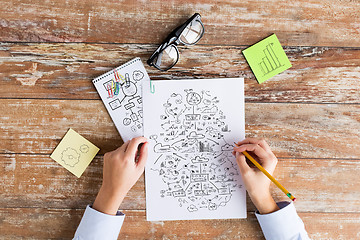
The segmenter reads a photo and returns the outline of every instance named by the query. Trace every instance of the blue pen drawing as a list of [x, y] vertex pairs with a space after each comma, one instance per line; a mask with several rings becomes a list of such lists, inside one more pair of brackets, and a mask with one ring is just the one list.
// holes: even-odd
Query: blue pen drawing
[[212, 96], [210, 92], [206, 91], [195, 92], [191, 89], [186, 89], [182, 93], [172, 93], [163, 105], [164, 111], [160, 118], [162, 131], [150, 134], [149, 141], [152, 141], [154, 146], [152, 150], [156, 156], [154, 163], [149, 170], [156, 172], [163, 182], [163, 186], [159, 194], [161, 198], [170, 198], [175, 200], [180, 207], [195, 213], [201, 209], [213, 211], [225, 206], [230, 200], [235, 192], [243, 186], [237, 182], [239, 174], [232, 152], [234, 146], [227, 142], [225, 137], [231, 130], [226, 122], [226, 117], [223, 112], [219, 109], [219, 99]]

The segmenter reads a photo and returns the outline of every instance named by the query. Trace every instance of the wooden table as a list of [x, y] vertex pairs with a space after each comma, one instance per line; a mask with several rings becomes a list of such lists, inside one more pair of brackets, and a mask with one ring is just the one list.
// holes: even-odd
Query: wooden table
[[[145, 62], [155, 48], [171, 31], [195, 12], [201, 13], [206, 32], [199, 44], [190, 47], [180, 46], [180, 60], [174, 68], [164, 73], [146, 66], [151, 79], [213, 78], [218, 77], [244, 77], [246, 101], [246, 135], [266, 138], [280, 160], [275, 175], [298, 199], [296, 207], [312, 239], [360, 239], [360, 81], [360, 2], [356, 0], [341, 1], [329, 0], [279, 1], [222, 1], [206, 0], [197, 2], [189, 0], [175, 1], [63, 0], [53, 1], [31, 0], [0, 0], [0, 145], [0, 239], [68, 239], [72, 237], [87, 204], [92, 203], [100, 186], [102, 177], [102, 154], [120, 146], [122, 141], [91, 82], [93, 78], [137, 56]], [[264, 239], [255, 217], [253, 204], [248, 200], [248, 218], [243, 220], [226, 220], [147, 222], [145, 216], [144, 178], [142, 177], [125, 198], [121, 207], [127, 215], [119, 239]], [[292, 68], [260, 85], [256, 81], [240, 51], [275, 32], [292, 64]], [[50, 158], [50, 154], [70, 126], [102, 149], [79, 180]], [[272, 185], [272, 191], [277, 200], [287, 200], [284, 195]]]

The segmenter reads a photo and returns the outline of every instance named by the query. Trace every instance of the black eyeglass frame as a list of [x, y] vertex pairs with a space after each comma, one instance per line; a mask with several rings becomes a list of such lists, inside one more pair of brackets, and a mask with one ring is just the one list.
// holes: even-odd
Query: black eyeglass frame
[[[153, 66], [159, 70], [162, 71], [166, 71], [173, 67], [178, 62], [179, 58], [179, 52], [177, 46], [180, 42], [181, 43], [185, 45], [193, 45], [197, 43], [202, 37], [205, 31], [204, 25], [203, 24], [201, 20], [201, 15], [198, 13], [196, 13], [183, 24], [171, 32], [168, 36], [159, 47], [155, 50], [151, 56], [147, 61], [147, 62], [149, 66]], [[165, 69], [162, 69], [154, 63], [154, 61], [162, 51], [172, 45], [173, 45], [176, 50], [177, 54], [177, 58], [175, 62], [169, 67]], [[201, 25], [203, 29], [203, 30], [198, 40], [191, 44], [181, 41], [180, 37], [183, 32], [188, 25], [194, 21], [198, 21]]]

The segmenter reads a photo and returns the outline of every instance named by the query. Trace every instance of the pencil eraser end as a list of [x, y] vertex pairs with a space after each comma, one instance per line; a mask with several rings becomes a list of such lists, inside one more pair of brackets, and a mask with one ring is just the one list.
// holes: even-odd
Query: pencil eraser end
[[292, 201], [295, 202], [296, 200], [296, 198], [293, 198]]

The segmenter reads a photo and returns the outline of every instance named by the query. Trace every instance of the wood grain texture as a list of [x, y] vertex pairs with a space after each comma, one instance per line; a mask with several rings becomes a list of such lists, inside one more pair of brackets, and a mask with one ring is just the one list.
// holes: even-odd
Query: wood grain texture
[[[76, 177], [46, 155], [10, 154], [0, 154], [0, 208], [9, 208], [21, 206], [25, 208], [37, 207], [56, 208], [80, 208], [93, 202], [101, 184], [102, 176], [102, 157], [95, 158], [80, 179]], [[307, 159], [280, 159], [277, 169], [274, 175], [283, 185], [297, 197], [296, 208], [302, 212], [342, 212], [355, 213], [360, 211], [360, 202], [356, 200], [360, 198], [358, 175], [360, 175], [360, 160]], [[141, 177], [131, 190], [121, 205], [121, 209], [132, 210], [145, 210], [145, 193], [144, 178]], [[287, 201], [287, 197], [278, 189], [273, 184], [271, 190], [278, 201]], [[256, 209], [248, 198], [248, 212]]]
[[[147, 239], [173, 239], [177, 240], [182, 239], [192, 240], [199, 239], [246, 239], [250, 240], [260, 239], [264, 239], [261, 230], [253, 213], [248, 213], [248, 218], [240, 220], [228, 219], [230, 220], [204, 220], [182, 221], [168, 221], [146, 222], [145, 211], [141, 210], [129, 210], [123, 212], [127, 215], [118, 239], [140, 240]], [[63, 209], [21, 208], [0, 208], [0, 214], [1, 218], [0, 231], [2, 235], [0, 239], [33, 239], [35, 235], [37, 239], [72, 239], [76, 229], [84, 210], [82, 209]], [[339, 239], [354, 240], [360, 238], [360, 231], [358, 227], [360, 223], [360, 214], [344, 213], [298, 213], [305, 225], [311, 239], [337, 240]]]
[[159, 43], [175, 28], [196, 12], [201, 13], [206, 30], [205, 35], [200, 44], [233, 45], [250, 45], [275, 32], [279, 37], [283, 45], [310, 46], [341, 46], [356, 47], [360, 45], [359, 33], [360, 25], [360, 5], [359, 1], [318, 0], [294, 1], [290, 4], [281, 0], [271, 1], [253, 1], [249, 0], [241, 1], [233, 0], [227, 1], [205, 0], [195, 2], [190, 0], [168, 1], [155, 0], [135, 1], [130, 0], [92, 1], [63, 0], [57, 1], [25, 0], [17, 1], [0, 0], [2, 10], [0, 14], [0, 41], [45, 42], [96, 42], [119, 43]]
[[[94, 1], [60, 0], [56, 1], [26, 0], [0, 0], [1, 7], [0, 16], [0, 239], [71, 239], [83, 213], [85, 206], [94, 200], [102, 180], [102, 154], [121, 145], [122, 141], [91, 82], [92, 79], [135, 57], [140, 57], [144, 63], [162, 40], [176, 27], [196, 12], [200, 13], [206, 29], [204, 36], [196, 46], [179, 46], [180, 60], [174, 68], [167, 72], [162, 72], [145, 65], [152, 80], [245, 77], [245, 83], [247, 136], [265, 137], [280, 160], [274, 176], [298, 198], [296, 207], [312, 239], [360, 239], [360, 187], [358, 179], [360, 172], [360, 70], [360, 0], [297, 0], [289, 2], [278, 0], [243, 1], [189, 0], [166, 1], [156, 0], [104, 0]], [[255, 208], [248, 198], [248, 218], [244, 220], [226, 220], [146, 222], [144, 179], [143, 175], [126, 197], [121, 207], [127, 215], [119, 239], [264, 239], [253, 212]], [[257, 83], [241, 52], [246, 48], [275, 32], [294, 66], [262, 84]], [[70, 126], [99, 147], [101, 151], [79, 180], [49, 157]], [[288, 199], [272, 184], [271, 190], [277, 201]]]
[[[356, 83], [360, 77], [360, 49], [323, 48], [313, 47], [296, 47], [286, 48], [286, 52], [294, 67], [262, 84], [258, 84], [253, 75], [241, 52], [246, 47], [226, 46], [193, 46], [188, 48], [180, 47], [180, 60], [174, 68], [167, 72], [161, 72], [146, 65], [149, 74], [152, 79], [170, 79], [240, 77], [245, 77], [245, 94], [247, 102], [267, 102], [330, 103], [360, 103], [360, 85]], [[0, 98], [46, 98], [79, 99], [100, 99], [92, 84], [91, 80], [109, 70], [137, 56], [141, 57], [144, 64], [156, 45], [116, 44], [7, 44], [0, 44]]]
[[[297, 104], [275, 103], [249, 103], [245, 105], [246, 130], [247, 136], [263, 137], [267, 139], [278, 157], [317, 158], [360, 158], [360, 110], [360, 105], [322, 104]], [[0, 112], [2, 112], [1, 120], [0, 149], [1, 153], [35, 153], [50, 154], [65, 134], [68, 128], [72, 128], [99, 147], [101, 153], [113, 150], [123, 143], [101, 100], [63, 100], [25, 99], [0, 99]]]

